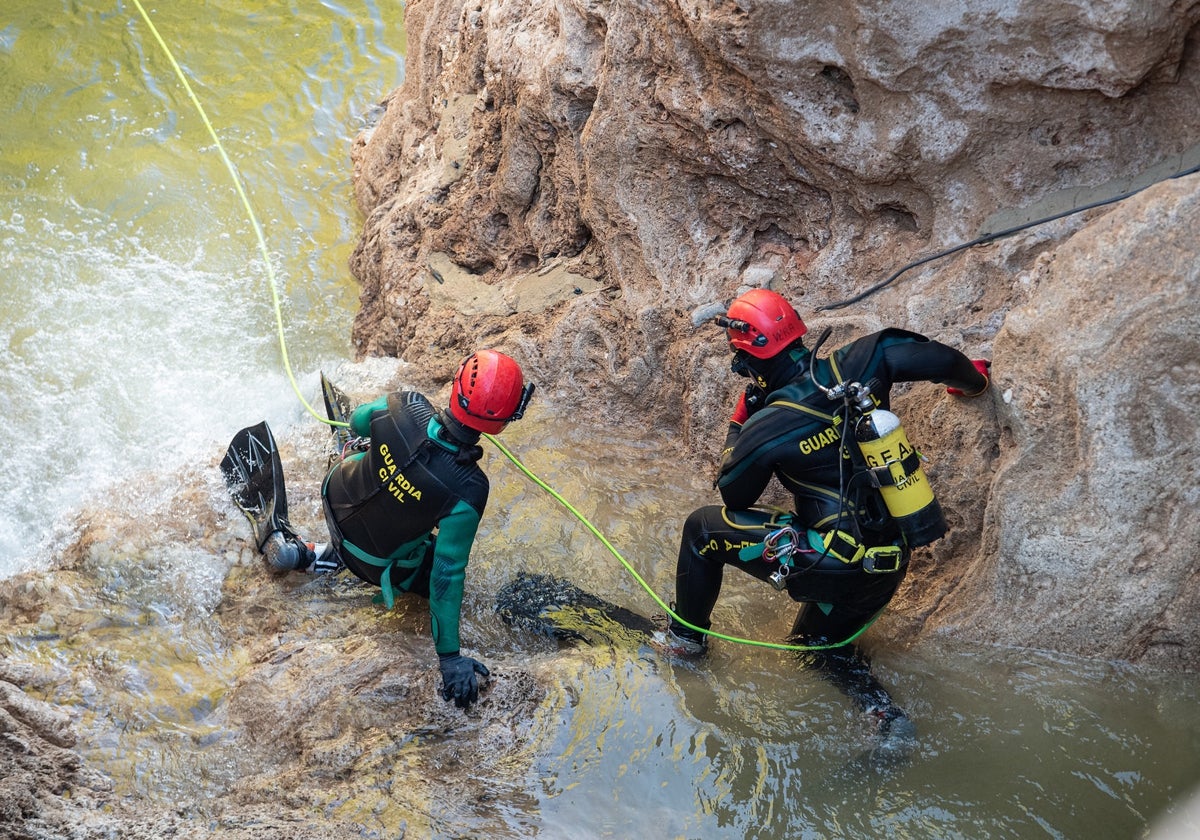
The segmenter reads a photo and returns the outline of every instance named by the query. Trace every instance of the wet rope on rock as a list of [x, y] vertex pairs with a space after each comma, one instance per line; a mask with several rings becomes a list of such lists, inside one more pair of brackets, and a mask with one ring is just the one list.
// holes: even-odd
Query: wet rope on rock
[[332, 426], [345, 426], [349, 424], [331, 420], [320, 415], [304, 397], [294, 375], [288, 354], [285, 337], [281, 303], [273, 264], [260, 223], [243, 187], [241, 179], [233, 163], [229, 157], [202, 104], [192, 88], [185, 73], [139, 0], [132, 1], [182, 84], [214, 143], [227, 170], [255, 233], [265, 269], [271, 294], [279, 346], [284, 369], [295, 393], [307, 411], [319, 421]]
[[876, 614], [860, 629], [844, 641], [829, 644], [805, 645], [759, 641], [732, 636], [696, 626], [681, 618], [654, 590], [602, 533], [579, 511], [549, 485], [527, 467], [503, 444], [494, 435], [484, 434], [487, 439], [531, 481], [548, 494], [567, 510], [588, 530], [592, 533], [668, 616], [681, 625], [697, 632], [732, 643], [789, 651], [814, 651], [834, 649], [851, 643], [861, 636], [874, 622], [882, 612]]

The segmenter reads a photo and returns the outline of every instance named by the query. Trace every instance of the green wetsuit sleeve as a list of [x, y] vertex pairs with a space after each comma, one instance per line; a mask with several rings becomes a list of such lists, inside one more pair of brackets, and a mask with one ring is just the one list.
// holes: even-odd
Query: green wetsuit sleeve
[[369, 437], [371, 430], [370, 425], [372, 416], [376, 411], [387, 411], [387, 396], [383, 395], [371, 402], [363, 404], [355, 408], [351, 415], [349, 422], [351, 432], [357, 437]]
[[466, 567], [480, 520], [480, 513], [464, 502], [459, 501], [450, 514], [439, 521], [430, 581], [430, 595], [431, 627], [436, 651], [440, 654], [457, 652], [460, 648], [459, 626]]

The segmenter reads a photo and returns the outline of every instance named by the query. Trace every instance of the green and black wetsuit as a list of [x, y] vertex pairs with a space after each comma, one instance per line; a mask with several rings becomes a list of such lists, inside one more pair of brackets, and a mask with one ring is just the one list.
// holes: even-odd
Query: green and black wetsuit
[[489, 481], [471, 454], [475, 441], [449, 435], [443, 419], [424, 396], [414, 391], [399, 391], [358, 407], [349, 419], [352, 433], [371, 438], [371, 450], [348, 457], [335, 466], [327, 477], [322, 490], [331, 541], [348, 569], [361, 579], [380, 586], [384, 603], [390, 609], [397, 591], [414, 593], [429, 598], [433, 639], [439, 655], [459, 651], [460, 610], [469, 555], [489, 493]]

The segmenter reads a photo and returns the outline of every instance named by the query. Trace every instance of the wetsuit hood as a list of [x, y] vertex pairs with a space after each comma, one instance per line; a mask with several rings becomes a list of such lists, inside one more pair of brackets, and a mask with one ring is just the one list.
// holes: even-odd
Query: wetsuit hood
[[733, 372], [751, 379], [768, 393], [779, 389], [807, 374], [812, 354], [798, 339], [794, 344], [782, 352], [770, 358], [760, 359], [742, 351], [735, 352], [731, 368]]
[[437, 432], [440, 438], [449, 443], [468, 446], [477, 444], [481, 436], [481, 432], [467, 427], [445, 410], [440, 410], [435, 413], [439, 428]]
[[477, 461], [482, 455], [482, 449], [478, 443], [482, 433], [466, 426], [460, 422], [446, 410], [438, 410], [431, 422], [430, 433], [436, 436], [439, 443], [447, 444], [456, 450], [456, 459], [461, 463], [467, 461]]

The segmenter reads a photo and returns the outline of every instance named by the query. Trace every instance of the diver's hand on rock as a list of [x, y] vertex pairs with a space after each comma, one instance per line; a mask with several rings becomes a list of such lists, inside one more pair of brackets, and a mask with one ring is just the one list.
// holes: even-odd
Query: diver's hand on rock
[[442, 694], [443, 699], [448, 701], [452, 700], [458, 708], [466, 709], [479, 698], [479, 675], [486, 679], [491, 673], [483, 663], [455, 652], [439, 655], [439, 665], [443, 681]]

